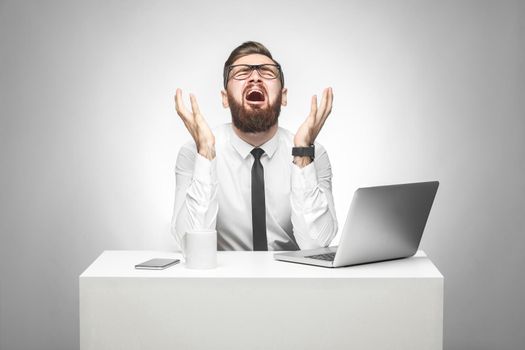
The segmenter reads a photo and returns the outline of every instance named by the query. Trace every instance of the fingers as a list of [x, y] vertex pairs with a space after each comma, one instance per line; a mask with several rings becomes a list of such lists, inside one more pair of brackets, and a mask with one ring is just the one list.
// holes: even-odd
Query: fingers
[[333, 94], [332, 89], [333, 88], [329, 87], [325, 89], [324, 88], [321, 102], [317, 112], [315, 116], [315, 123], [318, 133], [322, 128], [326, 120], [331, 112], [333, 99]]
[[332, 107], [333, 95], [332, 88], [330, 87], [323, 90], [322, 99], [319, 107], [317, 104], [317, 95], [312, 96], [310, 113], [306, 120], [300, 127], [294, 139], [295, 144], [313, 144], [316, 138], [324, 124], [328, 116], [331, 112]]
[[331, 110], [332, 103], [333, 97], [331, 88], [326, 88], [323, 92], [323, 96], [319, 110], [320, 110], [319, 117], [322, 118], [326, 117], [330, 112]]
[[333, 99], [333, 95], [332, 90], [331, 88], [328, 88], [323, 91], [323, 97], [320, 108], [319, 109], [318, 118], [319, 122], [323, 123], [331, 112]]
[[327, 106], [326, 110], [327, 114], [330, 114], [332, 108], [333, 98], [333, 91], [331, 87], [330, 87], [326, 90], [328, 90], [327, 95]]
[[190, 113], [188, 109], [185, 107], [184, 102], [182, 96], [182, 89], [177, 88], [175, 97], [176, 111], [186, 125], [188, 122], [192, 123], [198, 119], [202, 119], [200, 111], [195, 95], [190, 93], [190, 100], [192, 112]]
[[317, 112], [317, 96], [315, 95], [313, 95], [311, 101], [311, 108], [309, 116], [309, 118], [315, 119]]
[[320, 121], [326, 118], [330, 114], [332, 107], [333, 97], [333, 93], [330, 87], [323, 90], [322, 98], [319, 107], [317, 105], [317, 97], [314, 95], [312, 98], [310, 115], [314, 114], [315, 120]]
[[327, 99], [328, 89], [324, 89], [323, 92], [321, 101], [318, 112], [317, 117], [318, 120], [322, 119], [322, 118], [324, 115], [326, 108], [327, 103]]
[[326, 120], [330, 114], [332, 109], [333, 95], [332, 89], [327, 87], [325, 97], [326, 95], [326, 104], [323, 113], [320, 118], [320, 128], [322, 128], [323, 127]]
[[186, 108], [183, 101], [181, 89], [177, 89], [175, 98], [176, 102], [176, 106], [177, 112], [181, 118], [188, 129], [192, 132], [192, 130], [199, 130], [203, 128], [208, 128], [207, 124], [202, 115], [196, 98], [194, 94], [190, 93], [189, 95], [191, 107], [191, 112]]
[[201, 115], [200, 111], [196, 98], [193, 94], [190, 93], [190, 100], [193, 113], [195, 117], [200, 117]]
[[177, 88], [175, 98], [175, 105], [177, 114], [184, 119], [187, 119], [188, 115], [188, 112], [186, 108], [182, 99], [182, 92], [180, 88]]

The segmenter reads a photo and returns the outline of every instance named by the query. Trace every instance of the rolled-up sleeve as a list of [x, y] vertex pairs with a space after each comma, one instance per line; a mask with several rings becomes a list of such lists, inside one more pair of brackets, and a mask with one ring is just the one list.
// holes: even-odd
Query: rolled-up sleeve
[[308, 249], [328, 246], [335, 236], [338, 228], [337, 220], [331, 186], [332, 176], [331, 166], [327, 153], [322, 146], [316, 144], [316, 156], [314, 161], [303, 168], [301, 168], [292, 163], [291, 190], [291, 218], [293, 226], [294, 234], [300, 249]]
[[171, 232], [178, 246], [182, 249], [182, 239], [185, 232], [196, 229], [215, 229], [218, 210], [217, 189], [216, 159], [211, 161], [198, 154], [194, 144], [187, 144], [180, 149], [177, 159], [175, 171], [176, 181], [175, 201], [171, 227]]

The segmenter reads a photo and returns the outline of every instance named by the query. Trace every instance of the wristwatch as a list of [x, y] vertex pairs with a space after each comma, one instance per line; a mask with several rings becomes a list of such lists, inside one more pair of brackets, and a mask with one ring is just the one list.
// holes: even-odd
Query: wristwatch
[[313, 145], [308, 146], [310, 147], [293, 147], [292, 150], [292, 156], [299, 156], [304, 157], [302, 156], [310, 157], [313, 161], [315, 154], [315, 146]]

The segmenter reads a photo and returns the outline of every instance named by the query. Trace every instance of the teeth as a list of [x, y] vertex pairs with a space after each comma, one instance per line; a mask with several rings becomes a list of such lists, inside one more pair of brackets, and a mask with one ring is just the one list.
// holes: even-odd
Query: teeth
[[262, 90], [255, 88], [247, 91], [246, 96], [247, 99], [251, 101], [264, 101], [264, 94]]

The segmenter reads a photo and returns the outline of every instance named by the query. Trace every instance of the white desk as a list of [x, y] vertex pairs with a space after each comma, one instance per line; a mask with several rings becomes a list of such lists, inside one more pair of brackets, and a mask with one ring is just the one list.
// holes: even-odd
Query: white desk
[[443, 277], [422, 251], [408, 259], [344, 268], [332, 269], [274, 261], [271, 252], [219, 252], [217, 269], [209, 270], [189, 270], [181, 263], [162, 271], [140, 270], [133, 269], [135, 264], [154, 257], [181, 257], [176, 253], [141, 251], [105, 251], [80, 277], [80, 349], [127, 349], [183, 350], [218, 349], [230, 350], [269, 349], [301, 350], [306, 349], [419, 349], [442, 349], [443, 301]]

